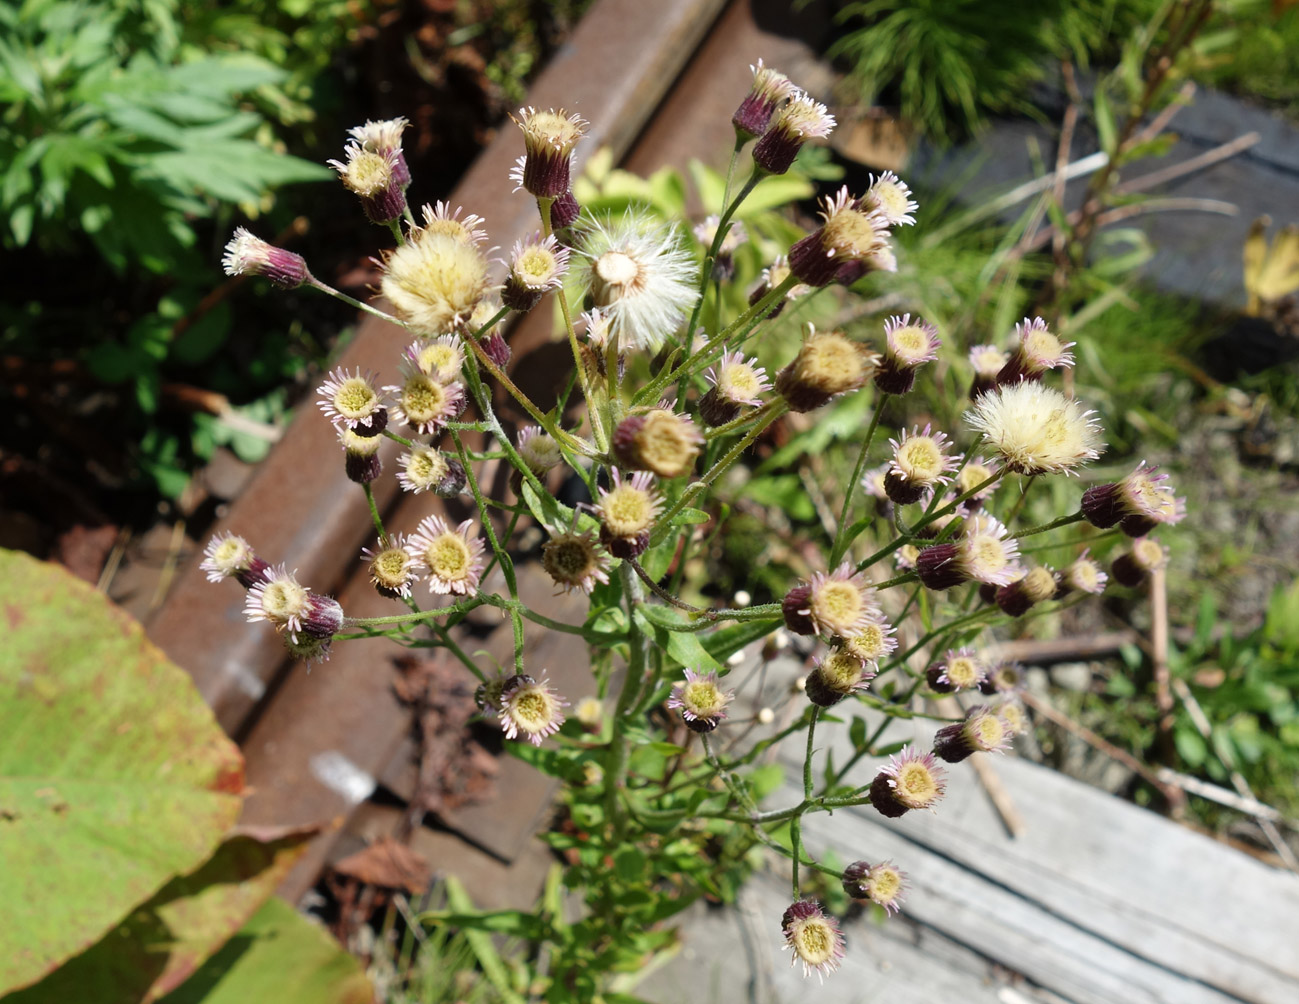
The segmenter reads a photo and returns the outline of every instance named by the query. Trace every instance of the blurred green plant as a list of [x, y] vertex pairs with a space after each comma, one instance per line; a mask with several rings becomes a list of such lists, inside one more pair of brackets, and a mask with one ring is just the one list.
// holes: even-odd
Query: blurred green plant
[[989, 113], [1035, 113], [1028, 86], [1042, 76], [1049, 59], [1069, 58], [1084, 68], [1112, 34], [1124, 32], [1127, 19], [1121, 16], [1124, 6], [1148, 8], [1149, 4], [1122, 4], [1117, 0], [1063, 0], [992, 2], [985, 0], [868, 0], [844, 4], [837, 18], [849, 28], [830, 48], [829, 56], [845, 61], [849, 81], [867, 104], [879, 101], [898, 106], [902, 118], [932, 140], [945, 142], [977, 130]]
[[[326, 167], [289, 155], [274, 123], [308, 119], [309, 84], [354, 25], [338, 3], [268, 5], [250, 0], [230, 6], [172, 0], [140, 3], [129, 0], [29, 0], [0, 10], [0, 206], [5, 218], [0, 240], [9, 256], [39, 255], [52, 268], [85, 274], [75, 286], [41, 283], [0, 312], [5, 350], [30, 358], [78, 356], [95, 380], [129, 388], [144, 419], [136, 437], [138, 468], [163, 496], [183, 490], [192, 458], [209, 455], [214, 435], [199, 424], [188, 442], [157, 417], [162, 385], [185, 368], [214, 365], [231, 335], [232, 314], [222, 302], [199, 307], [216, 271], [204, 221], [234, 212], [257, 216], [270, 209], [272, 188], [332, 177]], [[244, 376], [245, 400], [274, 387], [300, 366], [284, 337], [269, 337]], [[227, 437], [245, 460], [259, 460], [267, 442], [248, 437]], [[274, 375], [269, 385], [256, 379], [256, 369]]]
[[1195, 76], [1209, 84], [1259, 99], [1280, 107], [1292, 116], [1299, 116], [1299, 8], [1292, 4], [1279, 4], [1269, 0], [1219, 0], [1213, 17], [1200, 41], [1203, 64]]

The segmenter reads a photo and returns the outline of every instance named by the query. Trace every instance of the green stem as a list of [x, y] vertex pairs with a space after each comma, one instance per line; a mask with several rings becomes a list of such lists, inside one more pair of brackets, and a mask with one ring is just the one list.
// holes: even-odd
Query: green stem
[[639, 581], [625, 562], [619, 569], [627, 608], [629, 653], [626, 674], [614, 712], [610, 742], [610, 761], [606, 768], [604, 799], [607, 819], [613, 821], [615, 840], [620, 839], [625, 826], [625, 818], [619, 807], [618, 793], [625, 783], [629, 751], [625, 731], [630, 717], [629, 712], [642, 687], [646, 658], [646, 640], [635, 618], [636, 607], [645, 600]]
[[1042, 533], [1083, 520], [1086, 515], [1081, 510], [1069, 515], [1060, 517], [1048, 523], [1029, 529], [1016, 532], [1011, 536], [1017, 539]]
[[844, 553], [851, 544], [847, 534], [853, 501], [873, 438], [878, 427], [883, 405], [881, 401], [876, 404], [871, 421], [857, 458], [853, 473], [848, 483], [844, 502], [831, 552], [829, 564], [830, 569], [837, 567]]
[[403, 328], [408, 328], [407, 324], [396, 317], [350, 296], [320, 281], [313, 276], [306, 284], [355, 308]]
[[380, 542], [383, 542], [387, 536], [384, 527], [370, 483], [365, 483], [363, 486], [371, 518]]

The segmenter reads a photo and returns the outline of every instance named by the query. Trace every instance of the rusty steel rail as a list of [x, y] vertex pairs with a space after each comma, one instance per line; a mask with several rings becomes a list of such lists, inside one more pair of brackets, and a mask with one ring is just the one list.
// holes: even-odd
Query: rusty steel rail
[[[245, 823], [306, 823], [353, 815], [382, 779], [403, 777], [412, 715], [393, 696], [394, 658], [406, 650], [386, 640], [336, 646], [331, 661], [312, 670], [289, 662], [275, 633], [245, 622], [235, 590], [207, 583], [193, 556], [146, 627], [152, 639], [191, 674], [224, 728], [243, 745], [250, 789]], [[683, 168], [689, 156], [724, 163], [733, 142], [728, 118], [750, 83], [749, 64], [761, 57], [794, 73], [810, 65], [807, 46], [758, 27], [748, 0], [601, 0], [588, 13], [529, 93], [529, 104], [574, 109], [592, 124], [579, 158], [605, 147], [633, 170], [645, 172], [667, 163]], [[343, 474], [333, 429], [306, 405], [214, 531], [237, 531], [267, 560], [287, 562], [311, 588], [336, 594], [351, 617], [392, 614], [395, 606], [374, 593], [357, 555], [373, 532], [363, 495]], [[544, 813], [553, 790], [519, 761], [503, 757], [495, 803], [462, 811], [454, 823], [503, 876]], [[471, 167], [449, 200], [487, 217], [493, 242], [505, 247], [537, 229], [535, 206], [507, 178], [523, 144], [516, 129], [503, 127]], [[388, 370], [409, 336], [396, 327], [366, 314], [338, 366]], [[550, 636], [528, 623], [528, 642], [561, 684], [580, 687], [589, 676], [579, 638]], [[377, 501], [389, 529], [408, 532], [431, 509], [427, 497], [402, 497], [391, 475], [373, 483]], [[338, 838], [336, 832], [321, 836], [280, 889], [292, 901], [311, 887]], [[543, 304], [511, 333], [515, 372], [529, 351], [550, 341], [550, 312]], [[552, 603], [544, 577], [520, 569], [520, 587], [539, 608]], [[582, 616], [570, 603], [552, 614], [570, 621]], [[391, 472], [398, 448], [389, 442], [381, 456]], [[390, 814], [367, 810], [362, 816], [367, 828]], [[487, 639], [488, 650], [499, 647], [500, 637]]]

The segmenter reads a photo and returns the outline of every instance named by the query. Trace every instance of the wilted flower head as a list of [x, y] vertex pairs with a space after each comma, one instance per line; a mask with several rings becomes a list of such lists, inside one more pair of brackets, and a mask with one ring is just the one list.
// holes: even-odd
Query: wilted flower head
[[613, 469], [611, 476], [611, 487], [606, 489], [601, 486], [595, 507], [602, 520], [601, 541], [616, 558], [636, 557], [649, 545], [649, 531], [660, 511], [662, 502], [661, 497], [652, 486], [652, 474], [640, 471], [624, 481], [619, 470]]
[[1010, 357], [996, 377], [998, 383], [1009, 383], [1024, 379], [1037, 380], [1045, 372], [1052, 369], [1072, 366], [1074, 361], [1073, 355], [1067, 351], [1074, 343], [1062, 343], [1039, 316], [1016, 324], [1016, 342]]
[[886, 912], [894, 914], [899, 912], [902, 898], [906, 891], [907, 884], [905, 874], [890, 861], [883, 861], [873, 866], [862, 860], [850, 865], [843, 872], [842, 883], [845, 893], [853, 899], [866, 899], [884, 908]]
[[519, 674], [505, 680], [499, 699], [499, 716], [506, 738], [525, 738], [535, 746], [540, 746], [544, 739], [558, 731], [566, 718], [560, 709], [568, 705], [550, 687], [545, 677], [539, 682], [530, 676]]
[[1118, 482], [1090, 487], [1083, 496], [1080, 508], [1089, 523], [1100, 528], [1108, 528], [1118, 524], [1125, 533], [1133, 537], [1143, 536], [1160, 524], [1173, 524], [1185, 517], [1185, 500], [1176, 496], [1171, 485], [1164, 484], [1170, 476], [1156, 473], [1158, 466], [1147, 467], [1143, 459], [1134, 471]]
[[688, 415], [674, 413], [669, 407], [661, 407], [640, 415], [630, 415], [621, 421], [612, 436], [612, 449], [617, 460], [622, 466], [635, 470], [650, 471], [664, 478], [677, 478], [689, 473], [704, 442], [703, 436]]
[[[462, 222], [439, 219], [425, 207], [426, 227], [411, 226], [406, 243], [384, 254], [381, 292], [390, 302], [396, 315], [415, 333], [426, 336], [435, 336], [463, 326], [488, 290], [487, 260], [473, 239], [454, 235], [445, 229], [460, 229], [472, 233]], [[455, 224], [444, 229], [441, 224]]]
[[1097, 561], [1089, 556], [1088, 550], [1084, 552], [1063, 570], [1061, 577], [1061, 592], [1075, 591], [1092, 594], [1102, 593], [1108, 580], [1108, 576]]
[[712, 732], [726, 715], [726, 707], [734, 697], [733, 693], [720, 689], [716, 672], [701, 674], [687, 667], [684, 681], [675, 685], [667, 702], [667, 707], [680, 710], [683, 719], [688, 728], [699, 733]]
[[760, 395], [772, 389], [764, 368], [758, 365], [756, 359], [748, 358], [739, 350], [725, 351], [720, 360], [705, 372], [711, 389], [699, 400], [700, 415], [706, 423], [713, 427], [736, 419], [744, 408], [758, 405], [761, 401]]
[[1009, 470], [1024, 474], [1072, 473], [1073, 468], [1098, 457], [1103, 448], [1098, 420], [1093, 411], [1085, 411], [1078, 402], [1053, 389], [1032, 380], [1002, 386], [979, 397], [965, 417], [967, 423], [982, 434], [990, 447], [998, 453]]
[[1058, 590], [1059, 580], [1054, 570], [1045, 565], [1038, 565], [1028, 570], [1024, 575], [1013, 582], [999, 587], [995, 595], [995, 601], [1002, 611], [1012, 616], [1021, 616], [1036, 604], [1054, 598]]
[[404, 188], [411, 183], [411, 174], [403, 153], [401, 136], [410, 123], [403, 117], [389, 120], [367, 120], [364, 125], [350, 129], [349, 134], [363, 150], [383, 155], [395, 154], [393, 161], [393, 176], [396, 183]]
[[644, 212], [628, 211], [614, 220], [588, 220], [582, 228], [578, 250], [583, 258], [579, 281], [590, 291], [591, 301], [608, 317], [611, 333], [618, 338], [619, 350], [656, 352], [668, 336], [679, 328], [697, 299], [696, 263], [674, 230]]
[[[773, 260], [771, 265], [763, 269], [760, 280], [749, 293], [748, 302], [750, 307], [756, 306], [760, 300], [784, 282], [791, 274], [786, 256], [780, 255]], [[765, 316], [768, 320], [774, 318], [780, 314], [786, 303], [806, 294], [809, 290], [808, 286], [800, 283], [791, 287], [780, 300], [776, 302]]]
[[466, 474], [458, 459], [449, 456], [434, 448], [426, 446], [416, 446], [399, 458], [398, 462], [402, 469], [397, 476], [403, 490], [417, 494], [427, 491], [444, 498], [453, 497], [462, 491], [467, 481]]
[[972, 648], [964, 647], [959, 649], [948, 650], [942, 658], [930, 666], [926, 673], [926, 681], [931, 690], [937, 693], [949, 693], [960, 690], [969, 690], [977, 688], [984, 680], [988, 672], [988, 668]]
[[896, 628], [880, 613], [870, 619], [862, 630], [852, 635], [843, 637], [843, 646], [859, 659], [869, 665], [877, 664], [880, 660], [897, 649]]
[[1009, 746], [1014, 733], [1005, 720], [996, 712], [986, 706], [971, 708], [964, 721], [941, 727], [935, 735], [934, 754], [945, 761], [953, 763], [960, 762], [975, 752], [1003, 751]]
[[892, 818], [900, 816], [908, 810], [930, 808], [944, 795], [946, 781], [944, 770], [931, 753], [922, 752], [913, 746], [907, 746], [898, 754], [891, 756], [889, 764], [881, 768], [874, 778], [870, 790], [872, 806], [883, 815]]
[[248, 274], [264, 275], [273, 283], [282, 288], [295, 288], [313, 279], [305, 261], [300, 255], [274, 246], [252, 235], [246, 228], [238, 227], [230, 241], [226, 245], [222, 263], [226, 274], [232, 276]]
[[345, 186], [359, 197], [369, 219], [376, 223], [384, 224], [400, 219], [407, 207], [403, 184], [399, 182], [396, 171], [400, 150], [390, 150], [382, 152], [365, 148], [353, 139], [345, 147], [346, 162], [331, 160], [327, 163], [338, 172]]
[[[819, 229], [792, 245], [788, 256], [790, 271], [809, 286], [820, 287], [842, 278], [838, 275], [845, 264], [867, 262], [888, 245], [888, 222], [880, 212], [864, 208], [861, 200], [851, 196], [845, 184], [835, 196], [823, 199], [823, 224]], [[864, 268], [845, 278], [851, 281], [865, 273]]]
[[509, 308], [520, 312], [529, 310], [539, 302], [544, 293], [561, 285], [569, 264], [569, 249], [561, 246], [553, 234], [543, 238], [538, 232], [527, 240], [517, 241], [513, 246], [508, 264], [508, 274], [501, 292], [502, 303]]
[[970, 391], [970, 398], [976, 399], [983, 394], [996, 388], [998, 380], [998, 375], [1009, 359], [1009, 355], [994, 345], [986, 344], [972, 347], [968, 357], [975, 374]]
[[455, 419], [464, 408], [464, 389], [458, 382], [446, 383], [424, 372], [416, 365], [404, 361], [401, 367], [404, 382], [400, 385], [387, 385], [382, 389], [393, 396], [395, 402], [391, 410], [395, 421], [406, 424], [422, 434], [432, 435], [441, 430], [447, 422]]
[[971, 504], [983, 501], [994, 493], [998, 483], [990, 480], [997, 472], [996, 468], [983, 458], [969, 460], [956, 476], [955, 488], [960, 496], [974, 491], [965, 501], [966, 506], [976, 507]]
[[608, 584], [609, 558], [597, 544], [591, 532], [567, 532], [553, 535], [542, 547], [542, 566], [561, 590], [567, 593], [575, 589], [588, 594], [593, 590], [597, 582]]
[[477, 589], [482, 569], [485, 546], [481, 538], [471, 536], [472, 520], [465, 520], [453, 531], [441, 517], [429, 516], [421, 520], [416, 529], [407, 539], [405, 546], [412, 558], [418, 561], [427, 579], [429, 589], [435, 594], [469, 595]]
[[944, 452], [950, 443], [943, 432], [932, 432], [928, 423], [922, 431], [915, 429], [901, 434], [898, 440], [888, 440], [894, 451], [893, 460], [885, 476], [885, 492], [891, 500], [899, 504], [911, 504], [931, 494], [937, 487], [948, 483], [951, 473], [957, 466], [957, 459]]
[[380, 540], [375, 548], [362, 548], [362, 559], [367, 561], [372, 583], [380, 594], [388, 598], [397, 599], [410, 597], [412, 584], [419, 575], [420, 564], [406, 549], [404, 535], [397, 534]]
[[916, 370], [925, 363], [936, 359], [940, 341], [936, 328], [917, 317], [913, 323], [910, 314], [889, 317], [884, 324], [886, 345], [883, 357], [875, 374], [875, 384], [883, 393], [900, 394], [909, 392], [914, 385]]
[[813, 670], [806, 679], [805, 692], [812, 703], [821, 707], [831, 707], [849, 695], [866, 689], [877, 674], [873, 664], [867, 664], [847, 645], [834, 648], [815, 664]]
[[516, 448], [521, 458], [534, 475], [541, 477], [558, 465], [563, 461], [563, 455], [558, 442], [540, 426], [530, 425], [520, 429], [517, 437]]
[[804, 93], [797, 93], [775, 113], [767, 129], [755, 146], [752, 154], [755, 165], [762, 171], [769, 174], [783, 174], [789, 169], [802, 146], [810, 139], [827, 137], [837, 123], [825, 106]]
[[522, 187], [537, 198], [554, 199], [568, 192], [571, 184], [571, 162], [574, 148], [586, 130], [587, 124], [580, 116], [553, 109], [541, 110], [524, 106], [513, 119], [524, 133], [525, 159], [520, 182]]
[[754, 75], [751, 88], [731, 119], [739, 140], [748, 140], [762, 135], [767, 129], [774, 111], [798, 91], [785, 75], [763, 64], [761, 57], [756, 64], [749, 66]]
[[859, 389], [869, 377], [878, 357], [865, 346], [838, 332], [817, 332], [810, 326], [802, 347], [794, 360], [777, 374], [775, 387], [794, 411], [805, 412], [822, 406], [839, 394]]
[[1167, 562], [1167, 552], [1155, 539], [1147, 537], [1142, 537], [1132, 541], [1128, 550], [1120, 553], [1111, 564], [1111, 573], [1114, 579], [1122, 585], [1130, 587], [1138, 586], [1154, 571], [1164, 566]]
[[226, 531], [216, 535], [209, 541], [204, 550], [205, 557], [199, 566], [210, 582], [219, 582], [227, 578], [236, 578], [246, 589], [262, 580], [262, 573], [269, 567], [267, 563], [256, 556], [250, 544], [241, 536]]
[[442, 383], [447, 384], [455, 382], [461, 373], [465, 358], [463, 343], [459, 335], [446, 334], [427, 339], [421, 339], [408, 346], [404, 353], [406, 360], [419, 371]]
[[382, 430], [382, 425], [374, 429], [383, 410], [383, 400], [374, 385], [374, 374], [358, 370], [353, 374], [342, 368], [337, 368], [329, 373], [326, 380], [317, 388], [318, 405], [325, 416], [337, 425], [345, 426], [364, 434], [372, 434]]
[[890, 225], [914, 225], [915, 221], [913, 214], [918, 210], [918, 204], [911, 198], [912, 193], [908, 186], [891, 171], [884, 171], [877, 180], [872, 174], [870, 186], [863, 201], [869, 208], [878, 210], [883, 215]]
[[820, 904], [812, 900], [801, 900], [788, 907], [782, 917], [782, 931], [786, 942], [785, 948], [792, 950], [791, 969], [797, 960], [802, 962], [804, 977], [809, 976], [814, 969], [820, 978], [839, 967], [844, 954], [844, 941], [836, 920], [824, 912]]

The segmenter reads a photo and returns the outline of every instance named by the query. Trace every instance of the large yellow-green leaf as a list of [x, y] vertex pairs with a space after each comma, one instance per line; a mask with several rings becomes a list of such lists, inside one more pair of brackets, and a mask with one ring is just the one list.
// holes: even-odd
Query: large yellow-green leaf
[[61, 567], [37, 561], [24, 554], [0, 550], [0, 839], [0, 903], [8, 920], [0, 928], [0, 993], [36, 982], [66, 958], [84, 950], [177, 875], [188, 874], [209, 858], [240, 810], [244, 766], [238, 750], [222, 733], [188, 676], [149, 642], [136, 621]]
[[268, 898], [319, 830], [318, 826], [267, 832], [241, 829], [223, 842], [214, 855], [193, 873], [172, 880], [88, 950], [62, 964], [46, 978], [5, 998], [5, 1004], [37, 1004], [83, 1000], [103, 1004], [146, 1004], [181, 985], [243, 926]]
[[361, 1004], [373, 1004], [374, 992], [358, 961], [344, 951], [324, 929], [300, 916], [291, 906], [277, 898], [269, 899], [244, 927], [192, 977], [176, 991], [160, 999], [159, 1004]]

